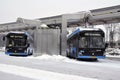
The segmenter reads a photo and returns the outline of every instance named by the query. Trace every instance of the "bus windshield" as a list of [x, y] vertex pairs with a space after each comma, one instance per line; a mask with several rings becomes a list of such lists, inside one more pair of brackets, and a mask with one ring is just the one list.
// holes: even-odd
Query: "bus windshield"
[[80, 37], [79, 40], [79, 47], [82, 48], [104, 48], [105, 47], [104, 44], [104, 38], [101, 36], [88, 36], [84, 37]]
[[7, 46], [10, 47], [22, 47], [26, 46], [26, 38], [25, 37], [19, 38], [21, 37], [8, 37], [7, 42]]

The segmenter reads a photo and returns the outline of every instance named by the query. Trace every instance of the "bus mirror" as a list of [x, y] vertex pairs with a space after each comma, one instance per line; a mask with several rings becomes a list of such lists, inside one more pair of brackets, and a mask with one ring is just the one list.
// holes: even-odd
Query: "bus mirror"
[[108, 46], [108, 43], [105, 43], [105, 48], [109, 47]]
[[31, 45], [28, 43], [27, 47], [29, 47]]
[[5, 41], [5, 36], [3, 36], [3, 41]]

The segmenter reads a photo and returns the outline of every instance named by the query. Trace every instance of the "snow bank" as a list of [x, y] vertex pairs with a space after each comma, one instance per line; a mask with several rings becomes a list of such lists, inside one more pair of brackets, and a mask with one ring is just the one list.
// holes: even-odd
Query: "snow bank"
[[[110, 62], [109, 65], [105, 63], [108, 61], [104, 60], [99, 60], [99, 62], [87, 62], [81, 61], [74, 59], [70, 59], [64, 56], [58, 55], [49, 55], [45, 54], [37, 57], [30, 56], [32, 57], [27, 57], [27, 59], [37, 59], [43, 61], [45, 60], [50, 61], [56, 61], [60, 62], [67, 63], [74, 65], [79, 64], [86, 65], [87, 67], [87, 65], [91, 66], [95, 66], [104, 67], [116, 68], [120, 69], [119, 65], [120, 66], [119, 64], [116, 65], [115, 63], [113, 66], [113, 63], [109, 61]], [[25, 58], [25, 57], [24, 56], [24, 58]]]
[[7, 73], [13, 74], [16, 75], [25, 77], [34, 79], [43, 80], [96, 80], [98, 79], [88, 78], [79, 76], [64, 74], [54, 72], [46, 71], [35, 69], [25, 67], [21, 67], [13, 65], [0, 64], [0, 71]]
[[59, 61], [69, 60], [70, 59], [64, 56], [58, 55], [53, 55], [43, 54], [43, 55], [35, 57], [31, 56], [27, 57], [29, 59], [33, 59], [46, 60]]
[[116, 48], [110, 48], [106, 49], [106, 52], [105, 53], [107, 57], [113, 57], [120, 58], [120, 49]]
[[[48, 61], [52, 62], [56, 61], [57, 62], [61, 62], [70, 64], [74, 65], [79, 64], [85, 65], [88, 66], [86, 65], [93, 66], [105, 67], [109, 68], [107, 67], [112, 68], [116, 68], [120, 69], [120, 64], [115, 64], [112, 62], [110, 61], [112, 60], [109, 61], [105, 59], [101, 59], [97, 62], [89, 62], [81, 61], [74, 59], [70, 59], [64, 56], [58, 55], [52, 55], [44, 54], [40, 56], [35, 57], [31, 56], [23, 57], [13, 57], [3, 54], [6, 56], [10, 58], [14, 58], [25, 59], [31, 59], [40, 60], [44, 62], [44, 61]], [[109, 62], [109, 65], [105, 63], [108, 62]], [[120, 56], [119, 57], [120, 59]]]
[[26, 57], [30, 59], [41, 59], [45, 60], [52, 59], [50, 60], [54, 59], [53, 60], [57, 59], [55, 60], [59, 59], [63, 59], [67, 57], [65, 57], [60, 55], [51, 55], [44, 53], [43, 55], [35, 57], [33, 56]]
[[120, 58], [120, 54], [119, 56], [114, 56], [116, 55], [112, 56], [114, 55], [106, 55], [106, 57], [111, 57], [116, 58]]
[[0, 47], [0, 51], [5, 51], [5, 47]]
[[107, 54], [112, 53], [116, 53], [120, 54], [120, 49], [118, 48], [107, 48], [106, 51], [106, 53], [109, 53]]

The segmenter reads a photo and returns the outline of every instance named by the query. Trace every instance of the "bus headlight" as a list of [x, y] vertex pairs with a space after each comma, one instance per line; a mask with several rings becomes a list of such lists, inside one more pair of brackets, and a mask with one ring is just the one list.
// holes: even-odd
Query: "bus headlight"
[[82, 54], [83, 53], [79, 52], [79, 55], [82, 56]]
[[25, 53], [27, 53], [26, 49], [24, 52]]
[[79, 55], [83, 55], [84, 51], [82, 50], [80, 50]]

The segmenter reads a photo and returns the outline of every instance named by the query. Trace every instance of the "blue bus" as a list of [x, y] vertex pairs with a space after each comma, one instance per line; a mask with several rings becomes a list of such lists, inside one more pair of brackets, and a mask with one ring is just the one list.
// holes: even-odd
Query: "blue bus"
[[32, 41], [32, 37], [26, 32], [10, 32], [8, 33], [7, 33], [3, 40], [5, 40], [5, 54], [12, 55], [18, 55], [23, 56], [32, 55], [33, 53], [33, 49], [31, 41]]
[[68, 57], [70, 57], [78, 59], [92, 59], [96, 60], [101, 58], [104, 59], [105, 57], [105, 56], [104, 52], [106, 48], [105, 41], [105, 36], [104, 31], [100, 30], [102, 29], [92, 28], [79, 28], [77, 29], [67, 36], [67, 47], [68, 47], [66, 52]]

